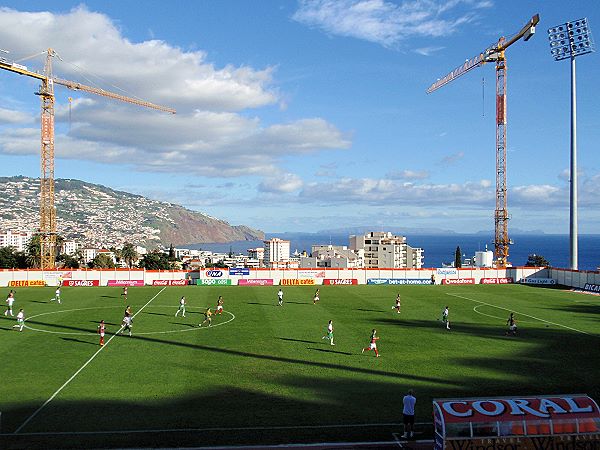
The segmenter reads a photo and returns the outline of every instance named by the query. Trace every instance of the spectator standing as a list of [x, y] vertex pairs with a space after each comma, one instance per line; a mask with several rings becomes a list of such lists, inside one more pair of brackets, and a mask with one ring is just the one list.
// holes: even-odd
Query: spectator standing
[[403, 438], [414, 438], [414, 433], [415, 409], [416, 400], [414, 392], [411, 388], [404, 397], [403, 400], [403, 417], [404, 431]]

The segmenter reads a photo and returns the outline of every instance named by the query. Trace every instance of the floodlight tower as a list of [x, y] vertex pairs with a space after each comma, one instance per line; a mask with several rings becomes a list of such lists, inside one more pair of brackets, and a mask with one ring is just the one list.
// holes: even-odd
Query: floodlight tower
[[555, 60], [558, 61], [569, 58], [571, 59], [571, 125], [570, 158], [570, 265], [572, 270], [578, 270], [578, 235], [577, 212], [577, 152], [576, 129], [576, 68], [575, 57], [595, 51], [587, 18], [577, 20], [558, 25], [548, 29], [551, 53]]

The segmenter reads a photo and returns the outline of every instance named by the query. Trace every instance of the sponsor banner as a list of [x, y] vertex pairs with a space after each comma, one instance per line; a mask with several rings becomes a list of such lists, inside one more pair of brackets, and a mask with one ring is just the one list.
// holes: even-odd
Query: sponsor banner
[[238, 280], [238, 285], [251, 286], [259, 286], [274, 285], [274, 280], [272, 279], [242, 279]]
[[220, 269], [211, 269], [205, 271], [205, 275], [210, 278], [220, 278], [224, 276], [224, 271]]
[[449, 285], [460, 285], [471, 284], [475, 284], [475, 279], [473, 278], [460, 278], [458, 279], [442, 279], [442, 284]]
[[436, 274], [439, 275], [445, 276], [448, 275], [458, 275], [458, 269], [456, 268], [437, 268], [436, 270]]
[[324, 285], [356, 285], [358, 284], [358, 280], [356, 279], [324, 279], [323, 282]]
[[232, 284], [232, 280], [228, 279], [198, 279], [197, 281], [197, 285], [230, 285]]
[[543, 285], [555, 285], [557, 281], [551, 278], [524, 278], [520, 280], [520, 283], [526, 284]]
[[248, 268], [229, 268], [229, 275], [232, 276], [246, 276], [250, 274], [250, 269]]
[[567, 433], [562, 435], [544, 436], [504, 437], [477, 439], [447, 439], [445, 448], [451, 450], [474, 449], [497, 450], [529, 450], [552, 449], [595, 449], [600, 448], [600, 434], [591, 434], [593, 435]]
[[8, 284], [8, 287], [41, 287], [46, 286], [46, 282], [43, 280], [10, 280]]
[[64, 286], [73, 287], [88, 287], [97, 286], [101, 285], [99, 280], [65, 280], [63, 283]]
[[291, 286], [304, 285], [315, 285], [315, 279], [309, 278], [311, 279], [281, 279], [280, 282], [281, 285]]
[[371, 278], [367, 280], [367, 284], [376, 285], [431, 285], [431, 278], [423, 279], [409, 279], [387, 278]]
[[72, 271], [66, 272], [58, 271], [56, 272], [44, 272], [42, 276], [44, 280], [48, 286], [57, 286], [62, 283], [63, 283], [65, 279], [72, 279]]
[[144, 280], [109, 280], [107, 284], [107, 286], [127, 286], [136, 287], [143, 286], [145, 285]]
[[586, 283], [584, 286], [584, 290], [593, 292], [600, 293], [600, 285], [593, 284], [589, 283]]
[[152, 282], [152, 286], [184, 286], [188, 285], [187, 280], [183, 279], [181, 280], [153, 280]]
[[505, 278], [481, 278], [480, 280], [480, 284], [511, 284], [514, 282], [512, 277], [507, 277]]
[[299, 279], [306, 278], [325, 278], [326, 274], [327, 273], [323, 270], [298, 270], [298, 275]]
[[600, 418], [600, 411], [595, 401], [587, 395], [563, 395], [565, 396], [514, 397], [443, 399], [434, 400], [434, 407], [439, 408], [445, 423], [463, 423], [467, 422], [480, 423], [490, 422], [537, 421], [548, 419], [562, 421], [566, 420]]

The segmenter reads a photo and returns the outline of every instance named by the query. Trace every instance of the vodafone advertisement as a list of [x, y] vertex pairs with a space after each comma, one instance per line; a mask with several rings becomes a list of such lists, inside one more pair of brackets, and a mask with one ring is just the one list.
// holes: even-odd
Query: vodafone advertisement
[[274, 284], [274, 280], [272, 279], [242, 279], [238, 280], [238, 285], [243, 286], [270, 286]]
[[324, 285], [356, 285], [358, 284], [358, 280], [356, 279], [324, 279], [323, 282]]
[[481, 278], [480, 283], [481, 284], [510, 284], [514, 283], [513, 278], [508, 277], [506, 278]]
[[107, 286], [119, 286], [138, 287], [143, 286], [145, 285], [144, 280], [109, 280], [107, 284]]
[[187, 280], [183, 279], [179, 280], [153, 280], [152, 282], [152, 286], [186, 286], [188, 285]]
[[462, 278], [458, 279], [442, 279], [442, 284], [447, 285], [470, 285], [475, 284], [475, 279], [473, 278]]
[[63, 286], [72, 287], [88, 287], [97, 286], [101, 285], [99, 280], [64, 280], [63, 282]]

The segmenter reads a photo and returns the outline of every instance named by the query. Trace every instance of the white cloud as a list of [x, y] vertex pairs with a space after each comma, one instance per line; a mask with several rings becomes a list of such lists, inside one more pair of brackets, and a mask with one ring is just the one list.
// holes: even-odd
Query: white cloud
[[0, 124], [25, 124], [30, 123], [34, 121], [34, 117], [30, 114], [22, 111], [0, 108]]
[[460, 151], [461, 152], [454, 153], [446, 156], [441, 160], [441, 164], [446, 165], [451, 165], [456, 163], [464, 158], [464, 152]]
[[425, 179], [429, 177], [429, 173], [430, 172], [426, 171], [400, 170], [402, 171], [395, 171], [389, 172], [386, 176], [391, 179], [414, 180]]
[[429, 47], [424, 47], [415, 49], [414, 52], [415, 52], [424, 56], [429, 56], [434, 53], [442, 50], [446, 47], [438, 46], [431, 46]]
[[324, 30], [328, 34], [354, 37], [376, 43], [388, 47], [392, 47], [412, 37], [442, 37], [454, 33], [460, 25], [470, 22], [474, 17], [472, 12], [466, 11], [458, 12], [452, 17], [448, 17], [451, 11], [462, 5], [476, 9], [486, 6], [484, 2], [477, 2], [473, 0], [453, 0], [449, 1], [429, 0], [410, 0], [399, 3], [383, 0], [301, 0], [299, 8], [292, 17], [295, 21]]
[[258, 187], [259, 191], [270, 193], [289, 193], [297, 191], [303, 186], [303, 181], [299, 176], [289, 173], [285, 173], [281, 174], [277, 174], [263, 180]]
[[[16, 58], [53, 46], [64, 60], [76, 65], [67, 64], [55, 58], [55, 75], [90, 85], [94, 83], [90, 76], [79, 71], [77, 66], [103, 77], [102, 88], [122, 93], [112, 85], [124, 88], [125, 94], [177, 109], [175, 116], [86, 93], [63, 91], [74, 97], [71, 107], [72, 126], [67, 135], [61, 135], [57, 126], [56, 157], [97, 161], [112, 164], [128, 164], [141, 171], [166, 172], [186, 171], [207, 176], [233, 176], [273, 172], [281, 157], [329, 149], [347, 149], [351, 140], [323, 118], [302, 118], [292, 122], [263, 125], [258, 114], [251, 114], [247, 110], [279, 104], [281, 100], [273, 79], [274, 67], [257, 68], [229, 65], [218, 68], [207, 60], [207, 54], [201, 51], [186, 51], [159, 40], [136, 42], [129, 41], [110, 18], [81, 6], [63, 14], [44, 12], [28, 13], [0, 7], [0, 42]], [[39, 133], [20, 132], [13, 128], [2, 130], [0, 137], [0, 153], [35, 154], [39, 152]], [[59, 103], [56, 108], [56, 123], [69, 121], [69, 109]], [[0, 111], [0, 123], [5, 114]]]

